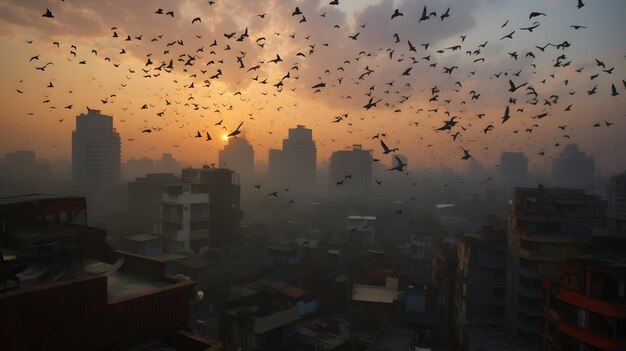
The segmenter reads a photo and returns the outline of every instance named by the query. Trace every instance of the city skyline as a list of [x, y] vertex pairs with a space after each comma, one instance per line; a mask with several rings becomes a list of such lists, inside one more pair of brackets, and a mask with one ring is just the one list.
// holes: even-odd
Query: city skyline
[[[329, 162], [331, 153], [360, 143], [380, 159], [381, 151], [376, 135], [408, 157], [409, 168], [467, 168], [462, 147], [486, 168], [497, 165], [502, 151], [524, 152], [529, 158], [529, 170], [547, 172], [566, 144], [575, 143], [596, 159], [596, 169], [607, 175], [621, 170], [624, 99], [624, 51], [618, 34], [625, 28], [618, 18], [626, 4], [618, 1], [590, 2], [578, 10], [574, 1], [499, 2], [480, 0], [457, 3], [446, 1], [386, 1], [344, 1], [336, 7], [322, 2], [279, 2], [246, 6], [237, 2], [206, 4], [183, 1], [173, 4], [139, 1], [119, 9], [115, 3], [79, 2], [8, 2], [2, 5], [6, 15], [0, 18], [4, 25], [0, 37], [4, 64], [0, 70], [8, 82], [0, 88], [0, 102], [5, 108], [0, 148], [6, 152], [31, 148], [46, 158], [69, 158], [71, 120], [87, 106], [113, 116], [122, 140], [122, 161], [170, 152], [186, 164], [217, 163], [224, 137], [243, 122], [241, 129], [255, 149], [255, 159], [267, 163], [269, 149], [278, 148], [288, 129], [300, 124], [314, 130], [319, 164]], [[424, 5], [439, 16], [419, 22]], [[449, 131], [435, 131], [454, 116], [458, 116]], [[175, 13], [174, 17], [155, 14], [157, 8], [167, 8]], [[532, 86], [538, 95], [534, 106], [526, 88]], [[197, 132], [212, 134], [212, 141], [195, 137]], [[510, 119], [501, 118], [506, 107], [510, 107]], [[304, 15], [291, 16], [297, 5]], [[49, 8], [55, 18], [41, 17]], [[377, 105], [366, 110], [370, 97]], [[389, 19], [397, 8], [403, 15]], [[114, 20], [113, 11], [126, 14]], [[448, 6], [450, 17], [441, 19]], [[611, 84], [619, 95], [611, 96]], [[278, 53], [282, 62], [272, 63]], [[220, 69], [222, 76], [211, 79]], [[154, 127], [154, 133], [141, 133]], [[171, 59], [173, 69], [166, 69]]]

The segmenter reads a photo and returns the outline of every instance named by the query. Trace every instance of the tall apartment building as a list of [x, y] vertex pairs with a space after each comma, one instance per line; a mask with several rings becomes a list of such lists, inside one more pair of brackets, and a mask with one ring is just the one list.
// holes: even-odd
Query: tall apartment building
[[212, 247], [233, 243], [239, 227], [239, 223], [243, 215], [240, 205], [240, 190], [239, 175], [230, 169], [214, 168], [206, 166], [200, 168], [187, 168], [182, 170], [181, 181], [196, 184], [203, 184], [208, 186], [207, 190], [210, 195], [209, 214], [209, 221], [210, 243]]
[[505, 325], [506, 311], [506, 272], [507, 252], [505, 230], [507, 221], [493, 218], [482, 225], [480, 232], [462, 234], [458, 241], [458, 260], [456, 290], [456, 323], [460, 346], [471, 344], [480, 344], [479, 340], [470, 340], [471, 334], [466, 331], [474, 327], [489, 328], [501, 328]]
[[269, 170], [270, 176], [280, 184], [287, 187], [293, 186], [304, 190], [308, 190], [316, 184], [316, 147], [312, 137], [312, 130], [299, 125], [295, 128], [290, 128], [288, 138], [283, 140], [282, 150], [272, 149], [269, 154]]
[[501, 154], [499, 167], [500, 171], [500, 178], [504, 186], [523, 186], [526, 184], [528, 177], [528, 161], [523, 152], [504, 152]]
[[164, 186], [159, 218], [155, 222], [155, 233], [162, 236], [166, 243], [166, 251], [171, 252], [199, 253], [208, 248], [210, 235], [209, 224], [209, 209], [210, 203], [209, 186], [205, 184], [179, 183], [172, 183]]
[[543, 332], [543, 351], [568, 350], [604, 350], [613, 351], [626, 350], [626, 259], [623, 254], [625, 247], [623, 240], [619, 251], [614, 247], [579, 256], [568, 261], [562, 271], [561, 284], [556, 285], [546, 280], [545, 284], [544, 312], [545, 316]]
[[148, 174], [144, 177], [138, 178], [134, 181], [128, 183], [128, 202], [129, 214], [132, 219], [129, 224], [130, 228], [134, 231], [139, 232], [152, 233], [154, 229], [154, 221], [160, 216], [163, 193], [167, 184], [178, 182], [179, 179], [173, 174], [169, 173], [155, 173]]
[[239, 137], [235, 138], [229, 138], [228, 143], [224, 147], [224, 149], [219, 151], [219, 161], [218, 163], [220, 168], [230, 169], [240, 174], [242, 181], [248, 184], [252, 181], [254, 174], [254, 150], [252, 145], [243, 137]]
[[567, 258], [573, 257], [580, 253], [583, 248], [591, 243], [593, 227], [604, 225], [606, 210], [606, 202], [593, 195], [588, 195], [581, 189], [545, 188], [541, 185], [536, 188], [516, 188], [509, 209], [508, 239], [509, 257], [509, 270], [507, 278], [507, 304], [510, 308], [507, 312], [508, 326], [524, 338], [539, 344], [541, 327], [541, 304], [543, 280], [558, 281], [559, 272]]
[[568, 144], [559, 156], [553, 160], [552, 176], [555, 186], [566, 187], [583, 187], [592, 185], [594, 180], [595, 164], [593, 157], [587, 156], [584, 152], [580, 151], [577, 144]]
[[120, 182], [120, 169], [121, 155], [120, 136], [113, 127], [113, 120], [111, 116], [101, 114], [99, 110], [88, 109], [86, 114], [82, 113], [76, 117], [76, 130], [72, 132], [72, 181], [78, 193], [86, 196], [90, 213], [90, 221], [99, 222], [113, 210], [111, 193]]
[[[367, 196], [370, 192], [373, 180], [373, 159], [371, 150], [363, 150], [361, 145], [353, 145], [352, 150], [344, 150], [333, 152], [331, 156], [330, 165], [330, 179], [329, 184], [333, 189], [333, 193], [338, 193], [347, 195], [353, 197], [357, 196], [362, 197]], [[335, 184], [339, 181], [343, 181], [342, 186], [337, 188]]]

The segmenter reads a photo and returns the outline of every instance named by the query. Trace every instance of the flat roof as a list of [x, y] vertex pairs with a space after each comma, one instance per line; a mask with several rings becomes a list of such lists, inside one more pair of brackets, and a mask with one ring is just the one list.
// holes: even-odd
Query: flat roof
[[131, 235], [125, 237], [125, 239], [132, 241], [138, 242], [142, 242], [147, 241], [159, 239], [162, 237], [160, 236], [155, 234], [147, 233], [140, 233]]
[[172, 284], [172, 282], [162, 278], [157, 278], [135, 273], [127, 272], [123, 270], [119, 269], [123, 264], [123, 260], [119, 259], [115, 264], [111, 264], [97, 260], [84, 260], [84, 272], [93, 275], [104, 275], [107, 279], [107, 293], [108, 299], [115, 299], [143, 293], [149, 291], [167, 286]]
[[232, 316], [251, 320], [251, 328], [258, 334], [263, 334], [269, 331], [290, 323], [294, 322], [300, 319], [297, 306], [289, 304], [285, 297], [276, 294], [268, 293], [257, 293], [257, 294], [245, 296], [240, 298], [222, 303], [221, 307], [224, 311]]
[[45, 194], [26, 194], [24, 195], [12, 196], [8, 197], [4, 197], [0, 198], [0, 205], [8, 205], [21, 203], [34, 202], [44, 201], [48, 200], [71, 199], [76, 199], [80, 197], [63, 195]]
[[391, 289], [384, 286], [365, 285], [359, 284], [354, 284], [352, 295], [352, 301], [370, 302], [377, 303], [392, 303], [398, 299], [398, 291], [395, 289]]
[[370, 345], [370, 349], [375, 350], [409, 350], [415, 335], [415, 331], [401, 328], [384, 327], [379, 331]]

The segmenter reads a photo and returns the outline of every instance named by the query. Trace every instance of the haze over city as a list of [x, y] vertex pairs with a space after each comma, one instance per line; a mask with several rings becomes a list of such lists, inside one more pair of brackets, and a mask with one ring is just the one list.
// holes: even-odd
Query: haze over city
[[0, 350], [224, 351], [510, 351], [626, 351], [626, 45], [626, 0], [106, 0], [0, 0], [0, 217]]

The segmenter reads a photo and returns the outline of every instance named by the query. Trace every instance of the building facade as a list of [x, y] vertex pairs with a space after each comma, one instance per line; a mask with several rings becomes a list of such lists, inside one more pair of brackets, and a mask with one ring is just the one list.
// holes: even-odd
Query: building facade
[[536, 188], [515, 188], [514, 199], [510, 202], [507, 245], [509, 251], [508, 260], [509, 271], [507, 278], [507, 304], [510, 308], [507, 312], [508, 326], [524, 338], [539, 344], [541, 328], [541, 304], [543, 279], [557, 281], [561, 267], [567, 258], [573, 257], [580, 253], [583, 248], [591, 243], [593, 227], [605, 224], [606, 202], [579, 189], [545, 188], [541, 185]]
[[241, 180], [249, 184], [252, 180], [254, 176], [254, 150], [252, 145], [243, 137], [238, 137], [236, 138], [229, 138], [228, 143], [225, 145], [224, 149], [219, 151], [219, 168], [230, 169], [240, 174], [241, 176]]
[[504, 221], [495, 220], [483, 225], [477, 234], [461, 234], [458, 243], [456, 297], [455, 309], [457, 313], [456, 322], [460, 346], [472, 343], [466, 339], [471, 338], [467, 332], [467, 328], [478, 327], [500, 328], [505, 324], [506, 310], [506, 272], [507, 252], [505, 231], [506, 225]]
[[559, 156], [553, 160], [552, 171], [553, 182], [556, 186], [565, 187], [583, 187], [592, 185], [594, 180], [595, 164], [593, 157], [587, 155], [579, 149], [578, 144], [568, 144]]
[[87, 197], [88, 206], [90, 210], [90, 221], [100, 222], [113, 211], [113, 200], [111, 195], [120, 181], [121, 146], [119, 133], [113, 128], [113, 117], [101, 114], [99, 110], [89, 109], [86, 114], [82, 113], [76, 117], [76, 130], [72, 132], [72, 179], [76, 192]]
[[173, 253], [177, 252], [188, 253], [199, 253], [207, 250], [209, 246], [209, 210], [210, 198], [207, 184], [173, 183], [165, 186], [162, 198], [159, 218], [155, 222], [155, 233], [161, 235], [166, 241], [167, 251]]
[[152, 233], [154, 229], [154, 221], [160, 216], [163, 193], [167, 184], [177, 182], [178, 178], [174, 174], [168, 173], [152, 173], [128, 183], [128, 202], [129, 214], [133, 221], [129, 221], [130, 229], [137, 232], [143, 232]]
[[506, 186], [524, 186], [528, 178], [528, 161], [523, 152], [503, 152], [501, 155], [499, 164], [501, 181]]
[[310, 190], [316, 183], [316, 174], [317, 170], [316, 165], [317, 160], [316, 155], [316, 146], [312, 136], [312, 130], [302, 125], [299, 125], [295, 128], [290, 128], [288, 138], [283, 140], [282, 150], [271, 149], [269, 156], [269, 173], [273, 180], [286, 187], [294, 186], [302, 190]]
[[[329, 185], [332, 189], [332, 193], [337, 194], [337, 193], [353, 197], [363, 197], [369, 195], [373, 180], [373, 159], [371, 150], [363, 150], [361, 145], [353, 145], [352, 150], [344, 150], [333, 152], [331, 156], [329, 175]], [[340, 187], [335, 186], [337, 182], [342, 182]]]
[[181, 178], [183, 182], [188, 182], [194, 184], [205, 184], [211, 200], [209, 206], [209, 223], [210, 241], [211, 247], [218, 247], [226, 244], [230, 244], [236, 241], [235, 237], [238, 232], [240, 220], [244, 216], [240, 206], [240, 186], [239, 175], [230, 169], [214, 168], [205, 166], [201, 168], [187, 168], [182, 170]]

